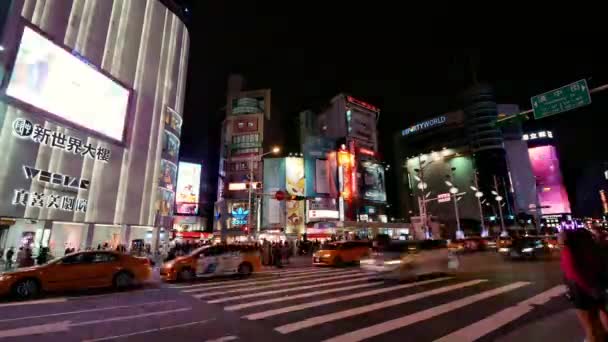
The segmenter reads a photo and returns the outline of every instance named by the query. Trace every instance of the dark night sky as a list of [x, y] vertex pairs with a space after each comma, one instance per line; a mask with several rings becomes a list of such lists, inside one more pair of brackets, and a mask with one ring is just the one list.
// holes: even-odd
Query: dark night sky
[[[592, 11], [582, 6], [570, 6], [567, 13], [547, 13], [545, 7], [472, 8], [431, 2], [392, 8], [366, 2], [364, 7], [356, 8], [352, 2], [343, 5], [283, 2], [281, 7], [272, 7], [277, 3], [266, 1], [217, 1], [183, 0], [189, 5], [191, 44], [188, 84], [181, 154], [183, 158], [202, 160], [207, 164], [212, 188], [216, 187], [217, 157], [220, 117], [218, 112], [225, 102], [226, 77], [231, 72], [244, 74], [247, 88], [272, 88], [272, 102], [287, 116], [296, 116], [300, 110], [318, 108], [339, 92], [346, 92], [382, 108], [380, 127], [382, 148], [387, 152], [392, 133], [421, 118], [457, 108], [459, 93], [472, 83], [472, 65], [480, 81], [486, 81], [494, 85], [499, 103], [517, 103], [524, 109], [529, 109], [529, 97], [582, 78], [587, 78], [591, 87], [608, 83], [608, 49], [603, 49], [606, 39], [593, 39], [590, 32], [605, 36], [605, 32], [592, 27], [590, 17]], [[608, 113], [608, 91], [593, 96], [593, 106], [531, 124], [553, 129], [558, 137], [563, 169], [572, 195], [574, 180], [583, 162], [608, 160], [606, 148], [598, 148], [605, 131], [602, 118]], [[475, 14], [474, 10], [488, 10], [485, 15]], [[462, 46], [481, 46], [481, 48], [467, 48]]]

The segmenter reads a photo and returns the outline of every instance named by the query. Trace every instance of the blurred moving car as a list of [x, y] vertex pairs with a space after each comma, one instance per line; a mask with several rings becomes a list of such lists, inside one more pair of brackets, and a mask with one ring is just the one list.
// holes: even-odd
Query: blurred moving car
[[186, 281], [191, 280], [197, 277], [206, 277], [224, 275], [232, 275], [236, 274], [246, 276], [258, 271], [262, 268], [260, 254], [258, 249], [250, 245], [216, 245], [212, 246], [204, 246], [193, 251], [188, 255], [179, 257], [163, 264], [160, 270], [161, 279], [164, 281]]
[[19, 269], [9, 272], [5, 272], [0, 275], [0, 295], [11, 295], [23, 299], [37, 296], [42, 292], [73, 290], [92, 288], [113, 287], [117, 289], [123, 289], [148, 280], [153, 273], [148, 259], [136, 257], [112, 251], [86, 251], [73, 253], [60, 258], [55, 259], [43, 265]]
[[351, 263], [357, 264], [364, 257], [369, 256], [371, 249], [370, 250], [371, 245], [369, 241], [365, 240], [354, 240], [352, 241], [346, 241], [330, 242], [322, 245], [319, 251], [313, 254], [313, 265], [322, 266], [320, 265], [329, 266], [342, 266]]
[[480, 237], [467, 237], [469, 238], [455, 240], [451, 241], [448, 245], [450, 249], [456, 252], [470, 252], [483, 251], [491, 248], [495, 248], [496, 244], [489, 239]]
[[511, 240], [511, 244], [507, 247], [500, 247], [497, 251], [507, 259], [528, 259], [549, 258], [553, 256], [553, 252], [557, 247], [551, 244], [543, 237], [528, 236], [526, 237], [516, 237]]
[[364, 270], [378, 273], [382, 278], [401, 279], [406, 279], [426, 274], [439, 273], [454, 271], [459, 268], [459, 260], [455, 253], [449, 249], [446, 240], [423, 240], [421, 241], [405, 241], [393, 242], [388, 245], [380, 247], [372, 253], [370, 257], [365, 259], [361, 260], [361, 266]]

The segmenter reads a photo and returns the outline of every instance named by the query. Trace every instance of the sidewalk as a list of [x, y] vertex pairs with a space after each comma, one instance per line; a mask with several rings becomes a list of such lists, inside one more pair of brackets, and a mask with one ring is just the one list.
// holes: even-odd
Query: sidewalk
[[579, 342], [584, 340], [584, 333], [579, 325], [574, 309], [569, 309], [533, 322], [518, 329], [506, 335], [497, 338], [495, 341], [500, 342], [544, 341], [559, 342]]

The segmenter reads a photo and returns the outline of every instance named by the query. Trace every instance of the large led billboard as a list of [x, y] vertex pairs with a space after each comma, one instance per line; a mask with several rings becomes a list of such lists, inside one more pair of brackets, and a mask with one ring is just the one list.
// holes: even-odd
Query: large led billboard
[[543, 208], [541, 209], [542, 215], [569, 213], [571, 212], [567, 193], [563, 184], [557, 153], [555, 147], [550, 145], [528, 148], [533, 173], [537, 180], [537, 191], [540, 204]]
[[22, 102], [84, 128], [91, 130], [118, 141], [123, 140], [130, 93], [129, 89], [116, 82], [66, 50], [29, 27], [25, 26], [10, 79], [6, 91], [7, 95]]
[[386, 202], [387, 198], [386, 199], [385, 182], [384, 167], [380, 164], [369, 161], [360, 162], [363, 175], [363, 182], [361, 182], [361, 192], [363, 197], [368, 200], [379, 202]]
[[179, 162], [178, 173], [176, 197], [176, 210], [177, 214], [190, 215], [194, 215], [198, 214], [199, 196], [201, 173], [201, 165], [192, 163], [183, 162]]

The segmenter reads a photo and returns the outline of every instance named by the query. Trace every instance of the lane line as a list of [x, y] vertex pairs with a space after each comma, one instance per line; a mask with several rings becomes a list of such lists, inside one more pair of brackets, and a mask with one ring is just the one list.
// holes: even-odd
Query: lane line
[[329, 273], [334, 273], [338, 274], [346, 272], [341, 270], [339, 271], [322, 271], [316, 272], [312, 271], [291, 275], [284, 277], [279, 276], [277, 277], [273, 277], [267, 276], [260, 279], [231, 280], [227, 280], [214, 282], [210, 282], [201, 284], [185, 285], [170, 287], [169, 288], [179, 289], [198, 288], [204, 288], [208, 289], [215, 288], [226, 288], [225, 284], [231, 284], [230, 287], [236, 287], [244, 285], [257, 283], [265, 281], [276, 281], [288, 279], [298, 279], [306, 277], [312, 277], [316, 276], [320, 274], [323, 275]]
[[66, 302], [69, 300], [67, 298], [63, 297], [59, 298], [55, 298], [38, 300], [13, 302], [3, 303], [0, 304], [0, 307], [10, 307], [14, 306], [31, 305], [46, 304], [61, 303]]
[[[232, 297], [224, 297], [217, 299], [207, 301], [207, 303], [212, 304], [223, 303], [229, 301], [251, 298], [282, 293], [303, 290], [307, 290], [320, 287], [324, 287], [334, 285], [344, 285], [344, 280], [339, 281], [313, 284], [314, 285], [301, 286], [290, 288], [279, 289], [261, 292], [257, 292], [251, 293], [244, 295], [240, 295]], [[360, 276], [358, 277], [350, 277], [349, 281], [352, 282], [369, 280], [373, 278], [366, 276]], [[204, 296], [202, 295], [193, 296], [200, 300], [199, 296]]]
[[282, 314], [306, 309], [339, 302], [385, 293], [414, 287], [453, 279], [452, 277], [444, 277], [440, 278], [434, 279], [411, 283], [383, 288], [357, 293], [343, 296], [326, 299], [313, 302], [295, 305], [271, 310], [249, 314], [242, 317], [251, 320], [258, 320]]
[[179, 328], [187, 327], [195, 325], [203, 324], [214, 320], [212, 319], [206, 320], [175, 325], [152, 329], [139, 331], [126, 334], [116, 335], [98, 338], [93, 339], [83, 340], [83, 342], [93, 342], [117, 339], [128, 337], [145, 334], [158, 332], [168, 330]]
[[518, 282], [490, 290], [437, 306], [418, 312], [398, 318], [370, 326], [325, 340], [324, 342], [350, 342], [361, 341], [373, 337], [414, 324], [418, 322], [427, 320], [485, 299], [509, 292], [530, 284], [529, 282]]
[[100, 298], [112, 296], [113, 297], [119, 295], [129, 295], [142, 293], [149, 292], [157, 292], [162, 290], [160, 289], [143, 289], [141, 290], [135, 290], [123, 292], [117, 292], [102, 294], [93, 295], [75, 296], [67, 297], [68, 301], [83, 300], [96, 298]]
[[188, 311], [192, 308], [181, 308], [179, 309], [167, 310], [163, 311], [153, 312], [135, 315], [114, 317], [96, 320], [82, 322], [70, 323], [70, 327], [74, 327], [104, 323], [119, 321], [145, 317], [165, 315], [166, 314]]
[[[250, 281], [242, 283], [227, 285], [212, 286], [206, 287], [201, 286], [195, 289], [184, 290], [181, 292], [187, 293], [205, 291], [215, 289], [226, 289], [240, 287], [245, 287], [249, 285], [261, 285], [278, 283], [300, 279], [320, 279], [329, 274], [311, 274], [307, 275], [287, 278], [280, 278], [269, 280], [254, 281]], [[347, 272], [339, 272], [333, 273], [337, 275], [343, 274], [360, 273], [364, 273], [361, 271], [351, 271]], [[328, 275], [333, 275], [332, 273]]]
[[225, 307], [224, 310], [229, 311], [234, 311], [255, 306], [256, 306], [284, 301], [288, 301], [301, 298], [306, 298], [330, 293], [339, 292], [363, 288], [376, 286], [384, 284], [383, 282], [375, 282], [371, 283], [367, 283], [356, 285], [325, 290], [312, 292], [289, 296], [269, 299], [235, 305]]
[[282, 334], [286, 334], [307, 328], [338, 320], [378, 310], [384, 309], [391, 306], [395, 306], [425, 298], [436, 295], [467, 287], [474, 286], [487, 281], [483, 279], [479, 279], [438, 288], [431, 290], [413, 294], [407, 296], [357, 307], [324, 315], [312, 317], [304, 320], [280, 326], [274, 329]]
[[543, 305], [552, 299], [560, 296], [567, 292], [565, 285], [559, 285], [530, 298], [516, 304], [459, 330], [453, 332], [434, 341], [437, 342], [465, 342], [474, 341], [492, 332], [534, 310], [535, 306]]
[[236, 340], [238, 339], [238, 337], [233, 335], [229, 335], [231, 336], [226, 336], [216, 339], [210, 340], [205, 341], [207, 342], [224, 342]]
[[[201, 298], [234, 293], [245, 292], [249, 292], [253, 290], [259, 290], [271, 288], [302, 284], [319, 283], [330, 280], [364, 276], [365, 277], [370, 277], [370, 275], [358, 272], [352, 272], [343, 274], [329, 277], [317, 278], [294, 281], [287, 281], [287, 282], [279, 280], [265, 285], [263, 284], [259, 286], [249, 286], [241, 287], [234, 289], [229, 289], [225, 291], [221, 291], [209, 292], [202, 294], [196, 298]], [[208, 289], [198, 289], [196, 290], [189, 290], [189, 293], [195, 292], [201, 292]]]
[[92, 312], [113, 310], [127, 308], [131, 308], [140, 306], [155, 305], [165, 303], [172, 303], [177, 301], [175, 300], [166, 300], [164, 301], [157, 301], [138, 304], [122, 305], [118, 306], [114, 306], [99, 308], [81, 310], [62, 312], [49, 314], [28, 316], [6, 319], [0, 319], [0, 323], [20, 320], [27, 319], [31, 319], [49, 317], [54, 317], [75, 314], [85, 313]]

